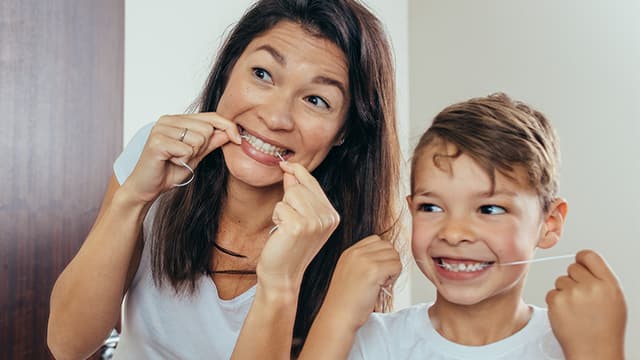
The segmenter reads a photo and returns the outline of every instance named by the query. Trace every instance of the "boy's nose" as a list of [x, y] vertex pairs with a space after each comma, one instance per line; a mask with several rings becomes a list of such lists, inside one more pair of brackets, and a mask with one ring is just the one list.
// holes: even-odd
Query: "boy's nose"
[[438, 235], [438, 239], [445, 241], [450, 245], [455, 246], [461, 243], [466, 242], [474, 242], [474, 236], [467, 221], [460, 219], [449, 219], [442, 227]]

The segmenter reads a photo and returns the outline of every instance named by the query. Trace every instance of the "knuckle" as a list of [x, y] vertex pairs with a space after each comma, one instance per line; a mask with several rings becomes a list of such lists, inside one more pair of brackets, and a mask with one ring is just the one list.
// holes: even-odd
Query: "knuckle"
[[149, 147], [153, 149], [158, 149], [162, 147], [163, 141], [161, 137], [157, 134], [152, 134], [149, 138], [148, 143]]
[[172, 115], [165, 114], [160, 116], [157, 122], [163, 124], [165, 124], [170, 121], [173, 117]]
[[198, 132], [198, 136], [196, 138], [196, 146], [198, 147], [202, 147], [206, 142], [206, 138], [203, 134], [199, 133]]

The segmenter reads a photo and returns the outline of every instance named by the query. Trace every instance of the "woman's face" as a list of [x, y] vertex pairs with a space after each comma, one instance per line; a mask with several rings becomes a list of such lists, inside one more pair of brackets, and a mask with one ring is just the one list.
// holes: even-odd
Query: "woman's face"
[[227, 85], [218, 105], [217, 113], [237, 124], [243, 138], [241, 146], [229, 142], [222, 148], [227, 166], [232, 177], [252, 186], [262, 187], [281, 182], [283, 174], [278, 165], [279, 159], [276, 152], [284, 157], [287, 161], [299, 163], [310, 171], [316, 168], [339, 139], [340, 131], [344, 124], [350, 100], [349, 96], [348, 69], [344, 54], [336, 45], [325, 39], [311, 35], [297, 24], [285, 21], [278, 24], [251, 42], [237, 61], [231, 72]]

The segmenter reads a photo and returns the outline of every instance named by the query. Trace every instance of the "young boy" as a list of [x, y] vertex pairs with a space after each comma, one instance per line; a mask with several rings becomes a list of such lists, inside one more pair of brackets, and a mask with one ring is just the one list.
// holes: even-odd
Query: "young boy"
[[393, 280], [400, 271], [399, 260], [391, 246], [375, 236], [360, 242], [343, 254], [335, 271], [329, 292], [307, 339], [301, 358], [399, 359], [623, 359], [626, 307], [621, 289], [614, 274], [601, 257], [593, 251], [579, 252], [567, 275], [559, 278], [547, 296], [548, 310], [526, 304], [521, 297], [528, 268], [527, 264], [507, 265], [512, 262], [532, 259], [537, 248], [545, 249], [554, 246], [560, 238], [567, 213], [567, 201], [557, 197], [558, 145], [554, 130], [542, 114], [523, 103], [513, 101], [503, 93], [451, 105], [438, 115], [415, 149], [411, 172], [411, 194], [407, 198], [413, 220], [412, 251], [418, 267], [437, 289], [436, 301], [431, 304], [421, 304], [390, 314], [369, 314], [379, 290]]

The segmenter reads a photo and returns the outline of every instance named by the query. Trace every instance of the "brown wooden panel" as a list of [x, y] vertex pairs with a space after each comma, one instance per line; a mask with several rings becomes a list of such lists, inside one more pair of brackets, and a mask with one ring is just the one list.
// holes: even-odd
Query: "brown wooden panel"
[[55, 0], [41, 1], [1, 0], [0, 5], [0, 359], [50, 359], [46, 344], [46, 332], [50, 292], [56, 278], [78, 249], [95, 218], [101, 198], [112, 170], [111, 165], [122, 145], [124, 33], [124, 0]]

